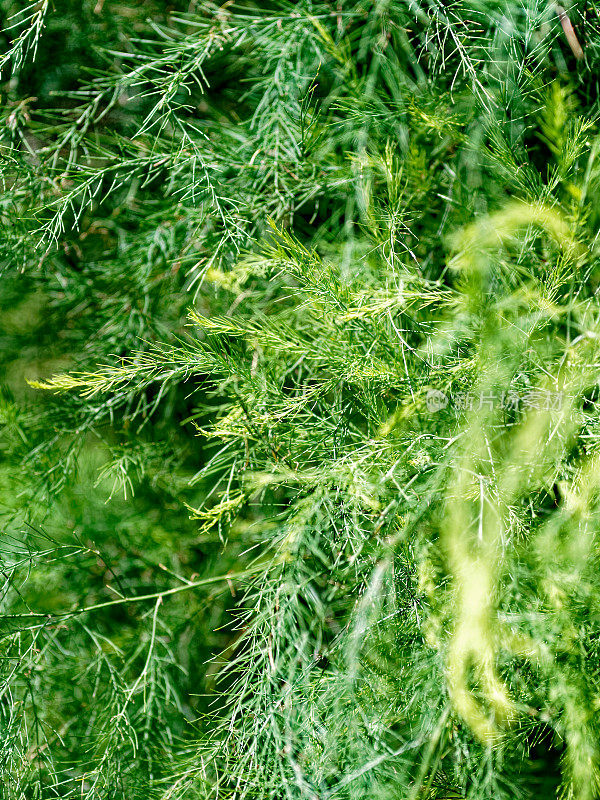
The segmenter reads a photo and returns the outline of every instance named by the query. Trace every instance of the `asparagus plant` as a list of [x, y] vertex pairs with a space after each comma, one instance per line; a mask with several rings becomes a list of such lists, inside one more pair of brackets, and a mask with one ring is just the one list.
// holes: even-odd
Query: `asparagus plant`
[[93, 0], [0, 1], [3, 31], [0, 163], [2, 186], [2, 518], [1, 797], [318, 800], [550, 797], [589, 800], [600, 797], [599, 509], [600, 185], [598, 115], [599, 9], [593, 0], [562, 6], [542, 0], [315, 0], [256, 2]]

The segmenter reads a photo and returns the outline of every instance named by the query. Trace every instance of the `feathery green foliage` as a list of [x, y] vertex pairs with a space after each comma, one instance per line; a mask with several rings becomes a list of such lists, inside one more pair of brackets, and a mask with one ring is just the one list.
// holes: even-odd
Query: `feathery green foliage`
[[600, 306], [598, 77], [600, 64], [600, 7], [592, 0], [563, 7], [543, 0], [361, 0], [274, 2], [0, 1], [3, 35], [0, 158], [3, 292], [0, 301], [2, 460], [0, 794], [2, 798], [386, 800], [555, 798], [589, 800], [600, 797], [600, 525]]

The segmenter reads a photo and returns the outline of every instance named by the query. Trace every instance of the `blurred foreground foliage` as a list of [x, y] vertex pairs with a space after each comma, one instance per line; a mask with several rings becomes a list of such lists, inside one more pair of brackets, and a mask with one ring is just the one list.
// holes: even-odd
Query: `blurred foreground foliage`
[[1, 537], [0, 794], [3, 798], [381, 800], [557, 798], [591, 800], [600, 796], [600, 415], [600, 264], [599, 11], [594, 0], [562, 6], [539, 0], [359, 0], [279, 2], [0, 0], [2, 25], [0, 163]]

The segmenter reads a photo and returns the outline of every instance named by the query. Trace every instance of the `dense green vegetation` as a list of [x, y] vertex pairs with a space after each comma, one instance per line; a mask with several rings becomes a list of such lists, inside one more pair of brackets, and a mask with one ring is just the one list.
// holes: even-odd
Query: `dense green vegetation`
[[435, 798], [592, 800], [600, 796], [600, 131], [600, 7], [592, 0], [563, 7], [543, 0], [315, 0], [211, 3], [204, 0], [1, 0], [0, 483], [0, 797], [195, 800], [431, 800]]

